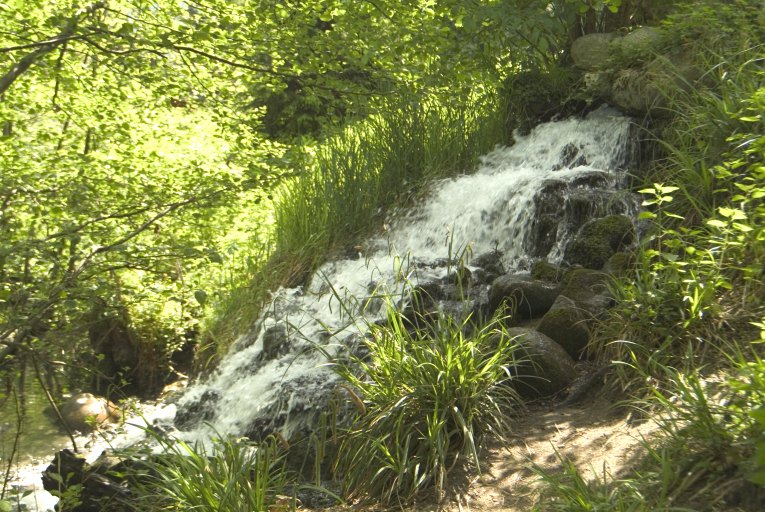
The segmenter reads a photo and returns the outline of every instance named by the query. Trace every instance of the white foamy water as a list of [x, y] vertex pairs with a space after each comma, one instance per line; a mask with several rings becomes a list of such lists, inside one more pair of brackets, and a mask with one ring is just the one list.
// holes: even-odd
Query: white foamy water
[[[448, 258], [458, 253], [477, 255], [499, 250], [506, 270], [520, 269], [527, 263], [531, 230], [534, 226], [535, 196], [545, 182], [576, 183], [575, 179], [594, 174], [609, 176], [609, 187], [615, 187], [626, 160], [629, 120], [614, 111], [602, 108], [585, 119], [570, 119], [541, 125], [510, 147], [497, 149], [484, 157], [476, 173], [438, 182], [419, 207], [393, 217], [385, 236], [365, 242], [359, 258], [327, 262], [306, 287], [276, 290], [270, 306], [248, 333], [243, 335], [211, 376], [190, 386], [176, 404], [143, 412], [147, 421], [171, 425], [175, 412], [176, 435], [190, 441], [205, 441], [221, 435], [258, 435], [279, 431], [285, 438], [312, 427], [327, 405], [327, 399], [336, 389], [336, 379], [322, 353], [313, 348], [318, 344], [331, 355], [345, 349], [342, 343], [353, 335], [363, 334], [365, 321], [374, 321], [381, 313], [376, 293], [401, 294], [404, 280], [416, 284], [446, 275]], [[569, 234], [563, 225], [545, 258], [555, 262], [560, 261]], [[126, 446], [140, 438], [142, 430], [131, 427], [129, 432], [111, 440], [112, 445]], [[18, 481], [39, 481], [39, 473], [47, 464], [27, 468]], [[93, 458], [102, 451], [100, 445], [89, 448]]]
[[[540, 125], [526, 137], [520, 137], [512, 147], [500, 148], [485, 156], [477, 173], [435, 183], [432, 194], [418, 207], [392, 220], [386, 237], [366, 242], [360, 258], [329, 262], [323, 266], [308, 287], [280, 290], [274, 293], [272, 304], [252, 331], [241, 338], [212, 377], [191, 387], [178, 405], [180, 410], [195, 411], [206, 423], [180, 422], [181, 435], [194, 439], [207, 439], [212, 433], [246, 435], [277, 431], [286, 437], [309, 426], [326, 406], [325, 397], [332, 393], [335, 380], [324, 355], [310, 347], [319, 344], [334, 355], [345, 338], [363, 330], [364, 322], [348, 319], [363, 314], [372, 322], [379, 313], [372, 307], [362, 310], [374, 293], [400, 293], [402, 279], [417, 283], [445, 275], [449, 240], [453, 248], [469, 248], [474, 255], [500, 250], [507, 270], [516, 269], [526, 260], [525, 242], [534, 216], [534, 197], [545, 179], [568, 180], [594, 171], [614, 176], [624, 163], [630, 121], [611, 110], [600, 110], [586, 120], [572, 119]], [[264, 339], [279, 328], [287, 337], [288, 352], [263, 361]], [[561, 249], [553, 248], [553, 259], [560, 259]]]

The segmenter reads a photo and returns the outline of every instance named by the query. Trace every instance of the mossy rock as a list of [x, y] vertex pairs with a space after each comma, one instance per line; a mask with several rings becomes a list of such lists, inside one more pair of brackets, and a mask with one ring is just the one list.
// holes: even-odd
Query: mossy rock
[[527, 276], [521, 276], [509, 274], [495, 279], [489, 291], [489, 309], [493, 312], [504, 303], [507, 305], [512, 316], [517, 319], [526, 319], [537, 318], [545, 314], [553, 304], [559, 292], [559, 288], [557, 284], [534, 279]]
[[532, 264], [531, 269], [531, 277], [538, 280], [553, 283], [559, 283], [564, 273], [562, 269], [558, 266], [550, 263], [544, 260], [540, 260]]
[[524, 328], [512, 328], [507, 330], [510, 336], [515, 337], [519, 347], [516, 353], [518, 362], [514, 369], [515, 377], [512, 382], [515, 389], [523, 398], [532, 399], [552, 396], [566, 389], [576, 377], [575, 362], [567, 352], [558, 344], [547, 336], [535, 330]]
[[596, 317], [613, 305], [613, 299], [608, 284], [611, 277], [606, 272], [583, 268], [576, 268], [568, 271], [564, 276], [562, 283], [561, 295], [570, 298], [582, 310], [592, 317]]
[[631, 252], [616, 252], [607, 261], [602, 270], [607, 273], [615, 277], [622, 277], [627, 275], [633, 267], [635, 263], [635, 254]]
[[603, 218], [593, 220], [585, 224], [566, 249], [564, 259], [569, 265], [580, 265], [586, 268], [600, 270], [613, 254], [629, 246], [635, 240], [635, 231], [631, 219], [623, 215], [611, 215]]
[[558, 344], [574, 359], [579, 359], [590, 340], [591, 333], [588, 323], [591, 315], [578, 306], [573, 300], [563, 295], [559, 295], [552, 307], [544, 316], [537, 327], [538, 331], [547, 336]]

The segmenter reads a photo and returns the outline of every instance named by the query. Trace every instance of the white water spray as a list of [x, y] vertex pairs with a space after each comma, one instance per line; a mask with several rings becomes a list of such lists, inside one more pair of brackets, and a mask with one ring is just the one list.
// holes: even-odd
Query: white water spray
[[[573, 119], [543, 124], [510, 147], [497, 149], [484, 157], [477, 173], [435, 183], [432, 194], [420, 206], [393, 220], [386, 237], [366, 242], [363, 257], [326, 263], [306, 288], [281, 289], [274, 293], [272, 304], [253, 328], [238, 341], [211, 378], [190, 387], [178, 403], [180, 436], [200, 441], [214, 434], [257, 435], [277, 431], [286, 437], [302, 429], [310, 429], [334, 389], [336, 381], [323, 354], [310, 348], [317, 343], [333, 354], [344, 340], [362, 330], [363, 322], [350, 322], [339, 298], [352, 298], [361, 306], [374, 290], [395, 291], [403, 276], [414, 284], [443, 276], [446, 271], [447, 243], [476, 255], [499, 250], [506, 269], [517, 270], [527, 263], [535, 211], [535, 198], [543, 183], [555, 180], [576, 189], [583, 176], [606, 176], [607, 188], [614, 189], [622, 173], [628, 140], [629, 120], [608, 109], [600, 109], [585, 119]], [[547, 259], [559, 261], [570, 233], [561, 225]], [[367, 321], [375, 321], [374, 308], [366, 308]]]

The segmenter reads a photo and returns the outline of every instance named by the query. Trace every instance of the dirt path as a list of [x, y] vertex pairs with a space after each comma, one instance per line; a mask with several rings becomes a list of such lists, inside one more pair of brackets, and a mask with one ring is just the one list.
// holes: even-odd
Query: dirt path
[[[641, 441], [657, 430], [653, 423], [631, 424], [625, 412], [616, 410], [606, 402], [561, 408], [541, 407], [533, 409], [515, 420], [513, 433], [506, 447], [497, 444], [486, 449], [482, 457], [482, 475], [465, 483], [466, 491], [458, 493], [441, 506], [443, 511], [504, 512], [528, 512], [538, 500], [539, 478], [530, 468], [535, 465], [551, 472], [559, 472], [562, 466], [559, 456], [573, 462], [586, 479], [602, 478], [604, 470], [615, 476], [630, 467], [643, 452]], [[432, 505], [414, 507], [419, 511], [436, 511], [439, 507]]]

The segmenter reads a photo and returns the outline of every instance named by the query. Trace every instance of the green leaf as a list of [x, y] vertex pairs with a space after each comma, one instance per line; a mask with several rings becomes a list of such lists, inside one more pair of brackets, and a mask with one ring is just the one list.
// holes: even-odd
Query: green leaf
[[207, 301], [208, 296], [206, 292], [203, 290], [197, 290], [194, 292], [194, 296], [196, 300], [199, 304], [200, 306], [204, 307]]

